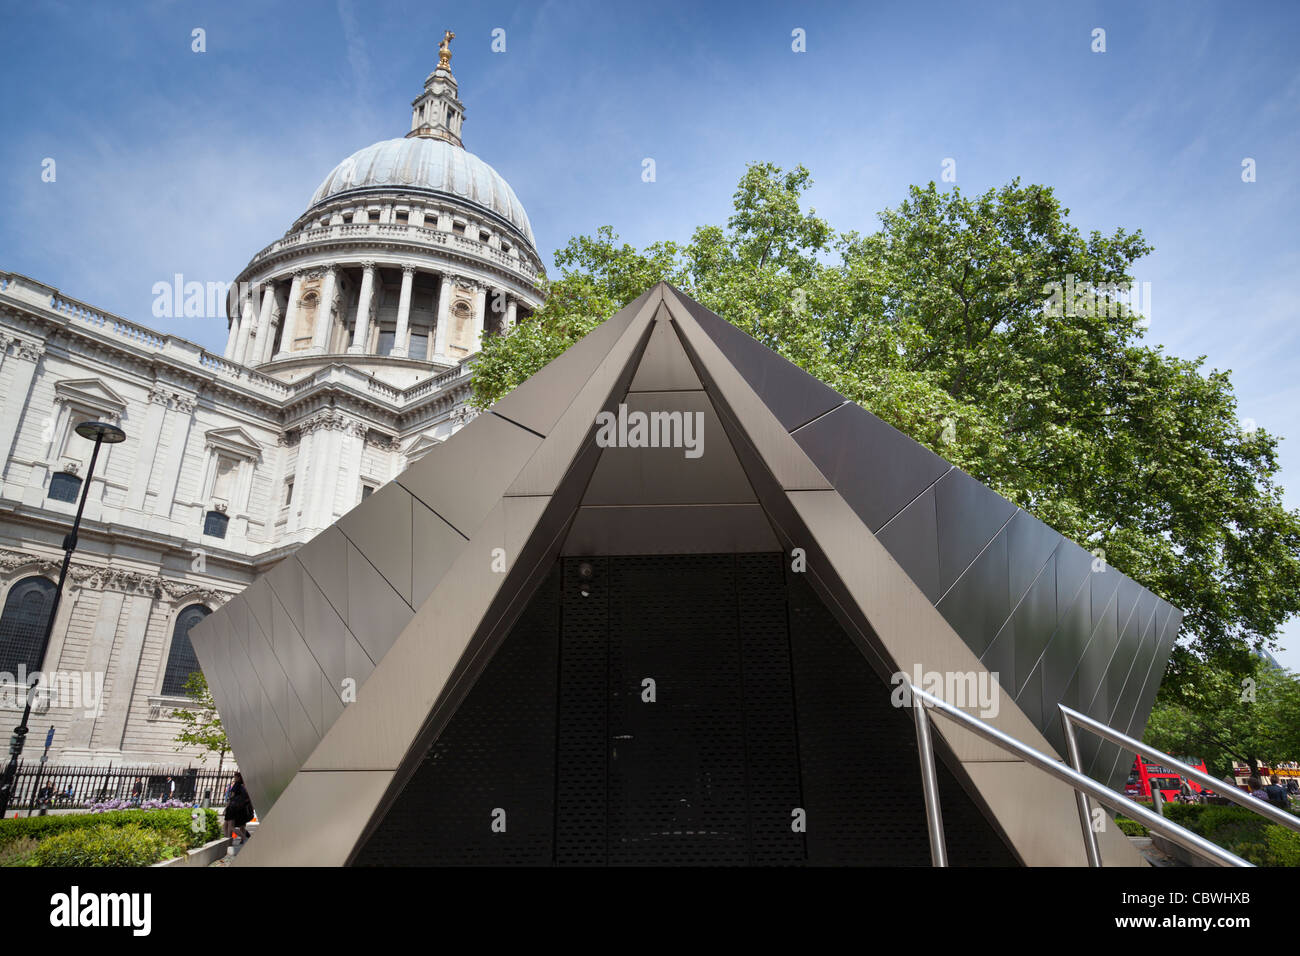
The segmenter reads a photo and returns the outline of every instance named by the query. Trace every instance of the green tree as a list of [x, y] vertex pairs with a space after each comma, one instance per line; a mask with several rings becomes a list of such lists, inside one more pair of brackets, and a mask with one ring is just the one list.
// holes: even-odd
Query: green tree
[[203, 751], [219, 754], [218, 773], [222, 769], [225, 754], [231, 750], [220, 716], [204, 675], [198, 670], [188, 676], [184, 686], [185, 694], [193, 700], [193, 707], [171, 709], [170, 716], [181, 721], [183, 726], [173, 740], [179, 745], [174, 749], [179, 751], [187, 747], [197, 747]]
[[1300, 752], [1300, 679], [1254, 656], [1250, 663], [1225, 666], [1214, 662], [1186, 660], [1179, 664], [1189, 672], [1162, 692], [1148, 722], [1144, 739], [1166, 753], [1195, 755], [1204, 759], [1214, 775], [1222, 776], [1230, 772], [1233, 759], [1248, 764], [1255, 774], [1261, 765], [1296, 759]]
[[[880, 214], [881, 228], [870, 235], [835, 231], [801, 201], [811, 181], [807, 170], [750, 165], [734, 196], [734, 212], [725, 226], [700, 225], [687, 243], [660, 242], [640, 250], [621, 242], [610, 226], [572, 240], [554, 256], [560, 276], [543, 284], [548, 298], [533, 320], [508, 335], [486, 339], [475, 373], [476, 403], [487, 407], [657, 280], [666, 280], [1087, 548], [1103, 552], [1106, 561], [1185, 610], [1185, 644], [1175, 656], [1240, 661], [1247, 646], [1273, 646], [1278, 627], [1300, 610], [1300, 514], [1284, 509], [1276, 479], [1278, 439], [1262, 429], [1243, 433], [1228, 372], [1203, 369], [1204, 359], [1182, 360], [1144, 342], [1144, 321], [1120, 308], [1106, 287], [1130, 284], [1133, 264], [1152, 250], [1139, 231], [1080, 234], [1050, 188], [1017, 182], [971, 197], [934, 186], [912, 187], [903, 203]], [[1082, 307], [1046, 308], [1054, 286], [1072, 280], [1098, 290]]]

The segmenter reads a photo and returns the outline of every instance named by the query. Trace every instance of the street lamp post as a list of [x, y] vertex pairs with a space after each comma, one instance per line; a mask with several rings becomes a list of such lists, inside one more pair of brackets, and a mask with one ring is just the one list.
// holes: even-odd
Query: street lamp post
[[[101, 422], [88, 421], [77, 425], [75, 430], [78, 435], [95, 442], [72, 529], [63, 541], [64, 558], [45, 625], [42, 647], [48, 648], [63, 588], [77, 541], [78, 532], [101, 445], [119, 443], [125, 440], [125, 433], [117, 426]], [[40, 679], [39, 673], [29, 686], [22, 718], [11, 739], [10, 758], [0, 782], [0, 819], [7, 813], [16, 782], [18, 767], [28, 729], [33, 693]]]

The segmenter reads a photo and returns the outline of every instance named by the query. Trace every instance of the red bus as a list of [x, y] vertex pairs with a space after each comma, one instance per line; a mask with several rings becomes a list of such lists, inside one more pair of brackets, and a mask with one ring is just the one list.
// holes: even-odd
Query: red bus
[[[1150, 761], [1138, 754], [1135, 760], [1125, 788], [1126, 795], [1136, 800], [1152, 801], [1152, 787], [1159, 789], [1165, 801], [1172, 801], [1178, 798], [1185, 782], [1193, 793], [1199, 794], [1212, 792], [1193, 781], [1187, 781], [1176, 771]], [[1202, 772], [1206, 772], [1206, 765], [1204, 761], [1196, 762], [1189, 757], [1184, 761]]]

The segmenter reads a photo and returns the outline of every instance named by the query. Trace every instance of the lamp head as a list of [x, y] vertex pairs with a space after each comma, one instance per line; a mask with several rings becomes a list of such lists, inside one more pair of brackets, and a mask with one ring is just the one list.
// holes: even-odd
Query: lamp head
[[107, 423], [95, 421], [89, 421], [78, 424], [75, 428], [76, 433], [82, 437], [91, 440], [99, 439], [106, 444], [113, 444], [123, 442], [126, 437], [125, 432], [117, 426]]

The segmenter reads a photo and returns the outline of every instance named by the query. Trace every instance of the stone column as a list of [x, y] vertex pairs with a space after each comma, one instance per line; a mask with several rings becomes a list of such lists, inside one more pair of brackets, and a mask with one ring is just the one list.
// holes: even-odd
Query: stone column
[[147, 490], [157, 451], [157, 438], [161, 433], [169, 401], [168, 392], [156, 383], [148, 395], [149, 407], [144, 423], [143, 433], [138, 437], [137, 455], [131, 481], [127, 490], [125, 508], [138, 511], [143, 510]]
[[394, 346], [391, 353], [395, 357], [406, 357], [409, 353], [409, 318], [413, 279], [415, 266], [403, 266]]
[[15, 353], [7, 361], [18, 360], [4, 396], [3, 413], [0, 417], [0, 476], [7, 465], [17, 430], [27, 412], [39, 416], [38, 411], [29, 407], [29, 392], [36, 369], [44, 352], [44, 346], [40, 343], [27, 343], [19, 341], [14, 345]]
[[237, 344], [240, 333], [240, 322], [239, 315], [237, 314], [230, 319], [228, 338], [223, 355], [227, 360], [232, 360], [236, 352]]
[[92, 733], [92, 746], [106, 747], [120, 753], [127, 725], [132, 695], [140, 666], [143, 647], [155, 599], [142, 575], [124, 573], [121, 583], [114, 582], [110, 585], [126, 590], [129, 603], [123, 610], [125, 620], [119, 620], [120, 639], [116, 641], [105, 679], [105, 698]]
[[442, 272], [440, 276], [440, 281], [434, 350], [434, 357], [445, 358], [447, 351], [451, 285], [455, 277], [452, 273]]
[[232, 360], [246, 365], [250, 349], [255, 347], [255, 317], [251, 289], [240, 297], [240, 311], [239, 330]]
[[[171, 399], [171, 413], [164, 417], [171, 420], [167, 456], [162, 465], [158, 490], [158, 498], [150, 524], [151, 530], [167, 533], [172, 532], [171, 520], [182, 521], [182, 514], [174, 514], [176, 495], [182, 466], [197, 403], [196, 396], [181, 395]], [[193, 529], [187, 529], [192, 535]]]
[[[102, 677], [106, 681], [126, 596], [125, 592], [116, 588], [102, 587], [102, 577], [97, 583], [103, 589], [92, 592], [98, 594], [98, 605], [95, 609], [95, 618], [92, 631], [78, 669]], [[96, 718], [104, 716], [102, 708], [99, 714], [75, 711], [64, 747], [90, 750]], [[98, 702], [103, 709], [107, 702], [102, 700]], [[133, 677], [129, 684], [135, 684]]]
[[[343, 430], [350, 424], [345, 416], [334, 410], [325, 410], [303, 424], [302, 430], [310, 434], [311, 442], [310, 457], [305, 476], [307, 484], [299, 525], [301, 530], [321, 530], [333, 523], [338, 475], [345, 465], [341, 460]], [[301, 444], [299, 454], [304, 455]]]
[[301, 295], [302, 272], [294, 272], [290, 289], [284, 322], [280, 348], [274, 357], [278, 359], [288, 357], [293, 349], [298, 313], [298, 302]]
[[315, 428], [304, 422], [299, 428], [299, 440], [297, 445], [294, 472], [294, 490], [286, 525], [286, 532], [295, 532], [303, 525], [304, 503], [310, 496], [308, 463], [314, 446]]
[[338, 285], [338, 266], [331, 265], [327, 269], [317, 310], [317, 319], [311, 349], [312, 353], [322, 353], [328, 350], [333, 324], [333, 307]]
[[267, 281], [260, 286], [262, 295], [258, 320], [258, 330], [256, 355], [251, 364], [261, 364], [271, 360], [274, 341], [273, 315], [275, 300], [275, 287], [273, 281]]
[[505, 329], [513, 329], [517, 321], [517, 301], [512, 297], [508, 297], [505, 324]]
[[475, 297], [473, 311], [470, 347], [469, 352], [473, 353], [480, 350], [483, 331], [485, 327], [486, 309], [486, 287], [482, 284], [474, 285]]
[[348, 350], [348, 354], [364, 354], [368, 343], [370, 312], [373, 299], [375, 272], [375, 262], [363, 262], [363, 276], [359, 296], [358, 309], [353, 343]]
[[324, 470], [315, 513], [316, 528], [329, 528], [341, 514], [353, 507], [353, 501], [347, 497], [340, 507], [340, 491], [349, 491], [356, 487], [360, 476], [361, 456], [355, 446], [354, 438], [364, 442], [366, 427], [362, 422], [339, 415], [329, 422], [325, 431], [327, 447], [327, 466]]

